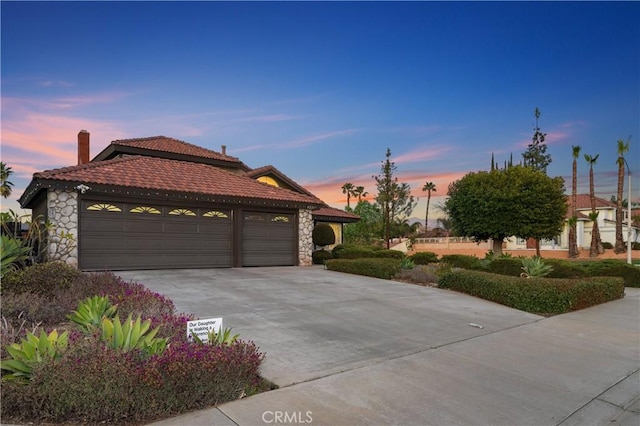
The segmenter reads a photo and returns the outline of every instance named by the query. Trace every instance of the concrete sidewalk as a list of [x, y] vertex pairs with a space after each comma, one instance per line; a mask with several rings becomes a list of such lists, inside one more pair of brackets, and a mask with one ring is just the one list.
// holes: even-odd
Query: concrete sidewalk
[[[253, 340], [268, 354], [262, 374], [280, 385], [280, 389], [155, 423], [159, 425], [224, 425], [291, 424], [348, 425], [358, 424], [564, 425], [603, 424], [638, 425], [640, 421], [640, 290], [627, 288], [625, 299], [568, 314], [544, 318], [448, 291], [331, 272], [316, 268], [248, 268], [240, 270], [208, 271], [158, 271], [121, 273], [173, 299], [179, 309], [204, 317], [217, 313], [244, 338]], [[482, 330], [468, 324], [482, 324]]]

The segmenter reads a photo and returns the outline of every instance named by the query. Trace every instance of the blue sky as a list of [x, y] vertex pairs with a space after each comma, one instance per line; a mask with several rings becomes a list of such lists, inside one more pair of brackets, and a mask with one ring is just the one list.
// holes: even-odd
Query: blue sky
[[[595, 168], [596, 193], [607, 200], [616, 189], [616, 140], [631, 137], [631, 150], [626, 156], [634, 174], [634, 201], [640, 190], [640, 3], [472, 2], [335, 2], [229, 3], [207, 2], [1, 2], [2, 160], [14, 169], [14, 196], [2, 202], [2, 209], [17, 208], [16, 201], [34, 172], [76, 164], [76, 135], [81, 128], [90, 131], [92, 157], [114, 139], [166, 135], [219, 151], [221, 145], [252, 168], [270, 163], [332, 205], [341, 208], [347, 203], [339, 187], [348, 180], [375, 195], [373, 175], [378, 173], [387, 147], [391, 148], [399, 179], [410, 184], [420, 203], [413, 216], [424, 217], [426, 198], [420, 187], [428, 180], [437, 183], [431, 207], [443, 201], [449, 183], [470, 171], [488, 170], [492, 151], [498, 161], [519, 160], [534, 132], [534, 108], [541, 109], [540, 124], [553, 160], [547, 173], [567, 178], [567, 191], [571, 184], [571, 145], [581, 145], [583, 154], [601, 154]], [[588, 192], [588, 168], [582, 156], [578, 164], [580, 192]]]

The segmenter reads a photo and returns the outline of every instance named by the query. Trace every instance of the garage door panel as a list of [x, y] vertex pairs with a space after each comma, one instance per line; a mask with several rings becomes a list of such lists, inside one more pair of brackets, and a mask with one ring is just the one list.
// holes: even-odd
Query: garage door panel
[[290, 214], [274, 213], [259, 213], [249, 212], [244, 215], [243, 226], [242, 251], [243, 266], [288, 266], [295, 265], [297, 254], [297, 234], [295, 230], [295, 216]]
[[[171, 207], [155, 206], [140, 213], [130, 212], [138, 205], [111, 203], [111, 210], [94, 211], [88, 210], [86, 206], [97, 206], [96, 202], [83, 202], [79, 239], [80, 257], [80, 267], [89, 270], [95, 270], [222, 267], [231, 267], [233, 262], [232, 249], [232, 225], [230, 210], [178, 209]], [[214, 217], [204, 216], [209, 211], [211, 216], [218, 215]]]

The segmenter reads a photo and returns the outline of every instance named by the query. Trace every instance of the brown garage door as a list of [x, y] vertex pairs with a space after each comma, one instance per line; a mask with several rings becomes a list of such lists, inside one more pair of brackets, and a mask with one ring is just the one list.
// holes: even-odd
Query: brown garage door
[[138, 204], [90, 201], [84, 200], [82, 204], [79, 234], [79, 258], [80, 268], [86, 270], [116, 270], [139, 269], [232, 267], [232, 211], [222, 209], [182, 208], [142, 203]]
[[243, 223], [243, 241], [242, 262], [243, 266], [291, 266], [296, 264], [297, 246], [297, 239], [295, 229], [295, 214], [252, 212], [245, 212]]

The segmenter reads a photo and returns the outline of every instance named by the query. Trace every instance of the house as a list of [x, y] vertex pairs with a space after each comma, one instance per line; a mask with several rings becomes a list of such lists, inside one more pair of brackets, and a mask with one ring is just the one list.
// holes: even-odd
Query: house
[[[330, 222], [341, 236], [342, 224], [359, 220], [358, 216], [332, 208], [271, 165], [252, 170], [237, 158], [227, 155], [225, 146], [218, 152], [165, 136], [160, 136], [113, 141], [90, 162], [89, 133], [83, 130], [78, 135], [78, 165], [36, 173], [19, 200], [21, 206], [32, 210], [32, 216], [50, 220], [58, 231], [68, 232], [75, 237], [78, 246], [63, 260], [83, 270], [108, 270], [296, 265], [311, 265], [312, 232], [315, 222]], [[51, 249], [55, 247], [55, 236], [50, 236]]]
[[[589, 194], [577, 194], [576, 201], [577, 225], [577, 244], [579, 248], [589, 249], [591, 242], [591, 237], [593, 222], [588, 218], [591, 211], [591, 200]], [[597, 222], [602, 242], [615, 245], [616, 204], [598, 197], [595, 197], [596, 210], [598, 214]], [[567, 213], [567, 219], [564, 223], [561, 234], [556, 238], [552, 240], [545, 240], [541, 241], [541, 249], [545, 250], [560, 249], [568, 250], [569, 244], [569, 226], [568, 219], [572, 216], [571, 207], [571, 197], [567, 196], [567, 203], [569, 207]], [[518, 238], [510, 238], [506, 248], [510, 250], [529, 248], [536, 248], [531, 242]], [[640, 237], [640, 230], [636, 227], [632, 225], [632, 234], [631, 241], [637, 241]], [[626, 208], [624, 213], [625, 217], [623, 225], [623, 238], [626, 243], [627, 240], [627, 232], [626, 228], [627, 218]]]

